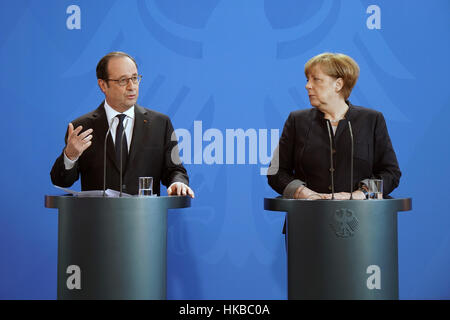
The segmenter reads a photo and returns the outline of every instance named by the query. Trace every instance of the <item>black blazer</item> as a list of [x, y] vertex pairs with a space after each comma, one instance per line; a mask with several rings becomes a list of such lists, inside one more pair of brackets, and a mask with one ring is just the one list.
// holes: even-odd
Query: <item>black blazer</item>
[[[131, 194], [138, 194], [138, 178], [142, 176], [153, 176], [153, 192], [160, 195], [160, 181], [167, 187], [174, 182], [182, 182], [188, 185], [189, 181], [187, 173], [179, 158], [177, 140], [172, 141], [171, 137], [174, 131], [171, 121], [166, 115], [135, 105], [135, 121], [132, 140], [127, 163], [123, 171], [123, 192]], [[82, 190], [103, 190], [104, 154], [104, 142], [108, 124], [103, 102], [97, 109], [73, 121], [74, 128], [83, 125], [83, 131], [92, 128], [93, 132], [92, 146], [85, 150], [71, 170], [65, 170], [63, 153], [57, 158], [50, 173], [53, 184], [63, 187], [70, 187], [81, 175], [81, 182]], [[120, 190], [120, 174], [119, 165], [116, 161], [113, 141], [110, 134], [107, 139], [106, 176], [106, 188]], [[171, 159], [172, 153], [176, 159]], [[65, 140], [67, 144], [67, 132]]]
[[[340, 120], [335, 136], [331, 131], [332, 137], [333, 159], [335, 171], [334, 178], [335, 192], [350, 192], [351, 185], [354, 191], [359, 187], [359, 183], [370, 178], [377, 178], [383, 180], [385, 196], [392, 192], [399, 184], [401, 173], [382, 113], [377, 111], [353, 105], [347, 101], [349, 108], [344, 120]], [[315, 108], [291, 112], [285, 124], [278, 146], [279, 156], [279, 165], [273, 159], [269, 172], [277, 172], [272, 175], [268, 174], [268, 184], [281, 195], [288, 184], [297, 179], [306, 184], [308, 188], [320, 193], [331, 193], [330, 158], [330, 146], [327, 122], [322, 112]], [[348, 121], [350, 121], [354, 138], [354, 179], [350, 183], [351, 143]]]

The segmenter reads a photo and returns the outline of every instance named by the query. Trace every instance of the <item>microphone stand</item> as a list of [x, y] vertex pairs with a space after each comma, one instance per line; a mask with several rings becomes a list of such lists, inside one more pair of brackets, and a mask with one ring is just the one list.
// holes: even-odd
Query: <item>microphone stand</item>
[[330, 167], [331, 175], [331, 186], [332, 196], [331, 200], [334, 200], [334, 191], [335, 193], [334, 186], [334, 169], [333, 160], [332, 149], [333, 151], [332, 138], [331, 133], [330, 124], [328, 120], [326, 120], [329, 137], [330, 147], [330, 161], [331, 169]]
[[103, 197], [107, 196], [106, 195], [105, 193], [106, 187], [106, 161], [107, 143], [107, 139], [112, 127], [112, 125], [116, 118], [115, 119], [114, 117], [109, 125], [108, 131], [106, 133], [104, 141], [104, 163], [104, 167], [103, 186]]
[[348, 119], [348, 123], [351, 140], [351, 175], [350, 180], [351, 178], [350, 195], [350, 200], [353, 200], [353, 172], [354, 168], [352, 167], [354, 166], [353, 164], [354, 158], [353, 160], [354, 152], [354, 141], [352, 129], [351, 123]]
[[[128, 119], [127, 117], [126, 122], [120, 140], [120, 147], [121, 145], [120, 152], [120, 192], [119, 197], [122, 197], [122, 193], [123, 185], [122, 187], [123, 173], [122, 174], [123, 166], [123, 141], [128, 123]], [[128, 147], [128, 144], [127, 145]]]

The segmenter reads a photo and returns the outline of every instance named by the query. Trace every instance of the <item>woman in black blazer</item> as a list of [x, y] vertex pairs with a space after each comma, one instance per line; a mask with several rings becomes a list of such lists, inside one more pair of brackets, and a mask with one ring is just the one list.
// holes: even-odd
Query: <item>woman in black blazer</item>
[[[353, 199], [365, 199], [367, 194], [367, 180], [373, 178], [382, 179], [384, 184], [383, 191], [385, 197], [398, 186], [401, 174], [382, 113], [374, 110], [352, 105], [348, 99], [359, 75], [359, 67], [353, 59], [343, 54], [324, 53], [310, 59], [305, 65], [306, 87], [311, 104], [314, 108], [291, 112], [286, 122], [276, 151], [268, 172], [268, 182], [273, 189], [287, 198], [302, 199], [330, 199], [333, 186], [335, 199], [349, 199], [351, 194]], [[354, 140], [353, 179], [351, 169], [351, 134]]]

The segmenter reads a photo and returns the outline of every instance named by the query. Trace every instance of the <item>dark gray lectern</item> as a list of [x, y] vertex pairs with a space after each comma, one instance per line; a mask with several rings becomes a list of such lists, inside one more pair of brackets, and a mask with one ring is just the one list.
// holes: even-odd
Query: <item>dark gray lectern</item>
[[411, 210], [412, 204], [411, 199], [357, 200], [297, 200], [277, 198], [264, 198], [264, 206], [266, 210], [287, 212], [288, 299], [398, 299], [398, 251], [397, 228], [397, 212]]
[[58, 270], [57, 295], [58, 299], [166, 299], [166, 265], [167, 209], [189, 207], [191, 198], [187, 197], [152, 197], [106, 198], [98, 197], [84, 198], [69, 196], [45, 196], [45, 207], [59, 209], [58, 228]]

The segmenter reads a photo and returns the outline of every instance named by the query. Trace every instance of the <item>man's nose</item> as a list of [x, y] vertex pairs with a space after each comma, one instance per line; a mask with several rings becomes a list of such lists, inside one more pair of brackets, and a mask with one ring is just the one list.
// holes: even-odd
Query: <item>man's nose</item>
[[131, 77], [130, 79], [129, 77], [126, 87], [129, 91], [129, 89], [134, 89], [137, 84], [134, 84]]

